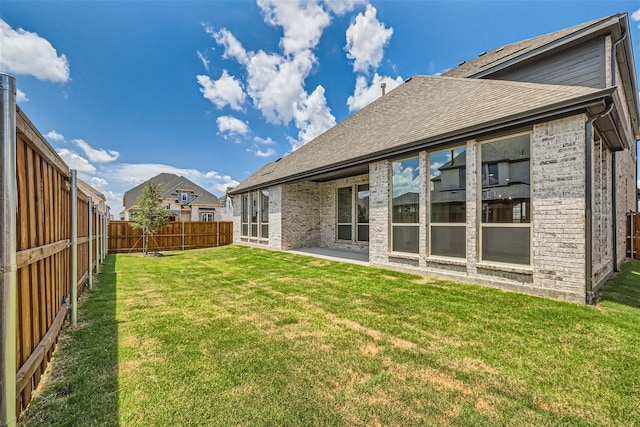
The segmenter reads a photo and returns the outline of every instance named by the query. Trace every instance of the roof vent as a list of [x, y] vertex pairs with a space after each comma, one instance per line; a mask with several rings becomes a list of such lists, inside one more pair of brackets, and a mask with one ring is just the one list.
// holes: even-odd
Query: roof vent
[[457, 65], [460, 66], [466, 63], [466, 61], [462, 61]]
[[486, 54], [488, 52], [484, 51], [482, 52], [478, 55], [480, 57]]
[[381, 83], [380, 88], [381, 86], [382, 96], [384, 96], [385, 95], [386, 83], [382, 82], [384, 83]]

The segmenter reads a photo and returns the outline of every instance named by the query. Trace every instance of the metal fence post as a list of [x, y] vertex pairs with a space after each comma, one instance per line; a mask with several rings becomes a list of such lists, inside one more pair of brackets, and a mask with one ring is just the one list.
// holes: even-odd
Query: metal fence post
[[103, 260], [105, 259], [107, 254], [108, 254], [108, 239], [109, 235], [108, 230], [110, 214], [110, 208], [107, 206], [106, 210], [105, 223], [104, 243]]
[[16, 158], [16, 107], [15, 103], [16, 91], [15, 79], [5, 74], [0, 74], [0, 112], [2, 119], [0, 139], [1, 166], [0, 183], [3, 195], [0, 199], [0, 287], [0, 394], [0, 426], [16, 426], [16, 383], [17, 361], [16, 353], [17, 333], [16, 313], [17, 295], [17, 267], [16, 254], [17, 244], [16, 237], [17, 215], [17, 181]]
[[78, 207], [77, 198], [77, 170], [71, 170], [71, 201], [70, 205], [71, 213], [71, 234], [70, 238], [71, 242], [71, 322], [72, 326], [77, 326], [77, 302], [78, 298], [77, 293], [77, 286], [78, 278], [77, 267], [78, 263], [77, 254], [77, 241], [78, 215], [77, 211]]
[[88, 207], [88, 258], [89, 262], [88, 275], [88, 279], [89, 289], [93, 289], [93, 238], [92, 234], [93, 210], [93, 204], [92, 197], [87, 197]]
[[96, 208], [96, 273], [99, 274], [101, 270], [101, 258], [102, 246], [101, 242], [102, 234], [102, 228], [101, 215], [99, 209], [99, 204]]
[[185, 223], [183, 220], [181, 223], [181, 245], [183, 252], [185, 249]]

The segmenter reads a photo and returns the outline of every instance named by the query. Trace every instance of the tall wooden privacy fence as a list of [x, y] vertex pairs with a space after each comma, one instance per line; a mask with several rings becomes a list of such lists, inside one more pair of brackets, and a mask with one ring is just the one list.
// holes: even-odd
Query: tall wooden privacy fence
[[[149, 251], [162, 251], [181, 250], [222, 246], [231, 244], [233, 239], [233, 222], [170, 222], [151, 238], [149, 242]], [[141, 230], [131, 227], [129, 221], [110, 221], [108, 233], [109, 237], [108, 248], [109, 253], [142, 252], [142, 235]]]
[[640, 260], [640, 212], [631, 212], [627, 214], [627, 257], [638, 260]]
[[14, 425], [17, 414], [25, 409], [48, 364], [67, 313], [77, 313], [77, 296], [82, 290], [85, 283], [92, 284], [92, 272], [98, 271], [106, 253], [108, 211], [103, 196], [86, 184], [81, 183], [21, 110], [14, 105], [15, 81], [8, 76], [0, 74], [3, 104], [2, 111], [3, 123], [1, 180], [3, 199], [0, 214], [2, 233], [0, 276], [2, 283], [0, 302], [2, 310], [0, 372], [1, 388], [0, 425]]

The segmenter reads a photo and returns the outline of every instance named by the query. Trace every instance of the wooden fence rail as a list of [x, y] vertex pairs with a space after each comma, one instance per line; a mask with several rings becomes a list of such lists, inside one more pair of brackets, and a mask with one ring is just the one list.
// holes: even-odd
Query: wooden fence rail
[[[15, 126], [15, 134], [6, 141], [3, 135], [3, 144], [15, 144], [3, 151], [1, 169], [3, 198], [17, 191], [15, 211], [1, 209], [0, 218], [7, 232], [3, 236], [3, 246], [12, 248], [11, 253], [3, 251], [0, 269], [4, 291], [0, 295], [0, 303], [4, 312], [2, 318], [15, 323], [13, 329], [2, 325], [3, 350], [0, 364], [7, 368], [0, 379], [3, 385], [2, 406], [0, 413], [0, 425], [13, 425], [18, 414], [28, 406], [33, 391], [38, 385], [50, 359], [69, 308], [72, 285], [80, 292], [88, 279], [103, 261], [106, 252], [107, 228], [99, 226], [106, 223], [108, 212], [103, 196], [86, 184], [77, 187], [77, 204], [72, 204], [70, 172], [69, 168], [22, 111], [15, 104], [5, 103], [3, 94], [3, 116], [11, 117], [10, 124], [2, 123], [3, 127]], [[77, 283], [71, 283], [71, 265], [77, 265]], [[70, 211], [76, 205], [78, 222], [72, 225]], [[71, 257], [73, 245], [77, 248], [78, 257], [73, 264]], [[6, 115], [5, 104], [15, 109], [15, 114]], [[72, 226], [77, 228], [77, 240], [72, 242]], [[13, 153], [14, 158], [6, 159], [6, 153]], [[11, 129], [2, 129], [5, 134], [11, 134]], [[89, 234], [89, 220], [93, 225]], [[15, 396], [15, 404], [8, 402]], [[6, 75], [1, 75], [6, 86]], [[6, 372], [14, 372], [14, 378]]]
[[[153, 235], [149, 242], [149, 251], [162, 251], [181, 250], [222, 246], [231, 244], [233, 239], [233, 222], [170, 222], [157, 233]], [[142, 252], [142, 230], [131, 227], [129, 221], [110, 221], [108, 233], [109, 237], [109, 253]]]
[[627, 257], [633, 259], [640, 260], [640, 212], [631, 212], [627, 214]]

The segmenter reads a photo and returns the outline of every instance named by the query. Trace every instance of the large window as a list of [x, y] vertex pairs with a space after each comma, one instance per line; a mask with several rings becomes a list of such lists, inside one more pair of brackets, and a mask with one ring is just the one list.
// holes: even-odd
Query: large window
[[487, 261], [526, 265], [531, 265], [531, 203], [530, 134], [522, 134], [511, 137], [481, 144], [481, 159], [482, 207], [480, 211], [481, 219], [481, 260]]
[[242, 195], [241, 214], [241, 234], [244, 241], [260, 241], [264, 244], [268, 238], [269, 197], [269, 189], [254, 191]]
[[[346, 187], [337, 188], [337, 240], [353, 241], [354, 237], [356, 241], [363, 242], [369, 241], [369, 184], [363, 184]], [[352, 210], [355, 206], [357, 211]]]
[[357, 195], [358, 199], [357, 210], [357, 240], [369, 242], [369, 184], [357, 185]]
[[269, 209], [269, 189], [265, 189], [259, 192], [261, 197], [260, 204], [261, 213], [260, 217], [261, 229], [261, 233], [260, 238], [267, 239], [269, 234], [268, 233]]
[[419, 249], [419, 184], [420, 180], [419, 167], [419, 158], [406, 159], [401, 161], [392, 162], [392, 202], [391, 235], [391, 249], [395, 252], [418, 253]]
[[337, 230], [337, 240], [352, 240], [352, 210], [353, 190], [351, 186], [338, 189]]
[[439, 256], [463, 258], [466, 256], [466, 148], [456, 148], [434, 153], [430, 155], [430, 253]]

